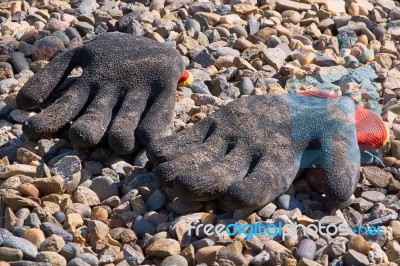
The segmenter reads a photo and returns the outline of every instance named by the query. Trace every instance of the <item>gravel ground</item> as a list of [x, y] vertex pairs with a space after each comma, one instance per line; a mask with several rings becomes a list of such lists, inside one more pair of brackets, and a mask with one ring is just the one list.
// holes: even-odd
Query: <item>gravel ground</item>
[[[0, 261], [0, 265], [119, 265], [346, 265], [400, 265], [400, 223], [398, 212], [400, 208], [400, 102], [400, 5], [394, 0], [305, 0], [298, 2], [287, 0], [217, 0], [207, 1], [177, 0], [134, 1], [104, 0], [48, 0], [14, 1], [0, 0]], [[192, 125], [232, 100], [250, 95], [283, 93], [317, 88], [341, 95], [349, 95], [361, 105], [382, 115], [391, 130], [391, 147], [384, 150], [383, 167], [371, 165], [362, 167], [362, 177], [352, 198], [337, 209], [330, 207], [322, 193], [321, 171], [310, 169], [283, 195], [259, 210], [227, 212], [214, 202], [193, 202], [175, 197], [167, 190], [159, 186], [152, 172], [146, 166], [147, 160], [143, 150], [133, 157], [122, 157], [103, 147], [85, 150], [74, 150], [62, 131], [55, 139], [28, 140], [21, 131], [21, 123], [35, 114], [16, 108], [15, 97], [22, 85], [59, 52], [79, 46], [86, 40], [109, 31], [119, 31], [145, 36], [174, 47], [181, 53], [188, 69], [196, 78], [190, 88], [178, 88], [173, 133]], [[365, 225], [382, 227], [383, 235], [333, 235], [307, 234], [301, 229], [286, 238], [257, 235], [250, 240], [243, 235], [230, 236], [225, 232], [212, 236], [188, 234], [190, 223], [205, 224], [227, 224], [237, 222], [242, 223], [323, 224], [348, 224], [351, 228]], [[73, 75], [79, 74], [81, 70], [75, 68]]]

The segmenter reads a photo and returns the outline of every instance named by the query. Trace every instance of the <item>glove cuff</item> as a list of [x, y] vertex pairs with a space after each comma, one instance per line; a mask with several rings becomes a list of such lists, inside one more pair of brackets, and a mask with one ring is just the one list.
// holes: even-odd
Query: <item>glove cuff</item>
[[[361, 107], [356, 106], [355, 111], [355, 119], [356, 123], [357, 139], [359, 147], [363, 149], [372, 149], [379, 148], [383, 146], [387, 143], [389, 136], [389, 131], [387, 127], [383, 121], [378, 115], [371, 111]], [[311, 97], [326, 98], [339, 98], [340, 96], [319, 91], [307, 91], [298, 93], [298, 94]]]

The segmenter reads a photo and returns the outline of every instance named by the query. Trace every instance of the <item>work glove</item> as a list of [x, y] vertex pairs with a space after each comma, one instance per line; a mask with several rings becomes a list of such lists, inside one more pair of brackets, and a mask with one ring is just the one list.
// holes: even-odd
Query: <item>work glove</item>
[[[19, 107], [25, 109], [45, 108], [39, 113], [28, 120], [23, 124], [23, 131], [27, 137], [36, 139], [51, 136], [73, 120], [73, 123], [69, 130], [70, 139], [77, 147], [88, 147], [98, 144], [107, 134], [110, 147], [117, 152], [125, 154], [133, 152], [140, 145], [146, 145], [151, 141], [169, 134], [169, 127], [172, 122], [174, 113], [175, 93], [178, 81], [185, 82], [189, 75], [184, 69], [184, 64], [179, 53], [174, 49], [144, 37], [120, 33], [108, 33], [97, 37], [80, 47], [63, 52], [50, 62], [47, 67], [36, 74], [29, 80], [19, 92], [16, 99]], [[78, 66], [82, 66], [83, 74], [70, 86], [66, 89], [61, 86], [73, 69]]]
[[[363, 145], [379, 146], [385, 142], [387, 136], [384, 124], [375, 114], [367, 110], [357, 108], [349, 97], [332, 98], [319, 95], [286, 94], [284, 95], [264, 95], [242, 98], [228, 104], [191, 127], [171, 136], [152, 142], [147, 148], [147, 156], [156, 166], [155, 173], [161, 183], [178, 195], [196, 201], [202, 201], [219, 199], [227, 206], [233, 209], [253, 209], [263, 206], [285, 192], [293, 182], [299, 169], [306, 166], [301, 165], [302, 154], [313, 145], [318, 143], [323, 175], [323, 185], [326, 196], [333, 202], [342, 202], [348, 200], [353, 193], [359, 179], [360, 159], [360, 152], [357, 139], [358, 134]], [[356, 126], [356, 119], [361, 125]]]

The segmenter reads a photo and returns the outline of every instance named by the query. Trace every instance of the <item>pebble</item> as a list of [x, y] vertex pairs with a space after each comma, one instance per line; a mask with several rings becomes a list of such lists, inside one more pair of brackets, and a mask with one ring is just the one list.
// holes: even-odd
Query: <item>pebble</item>
[[40, 251], [50, 251], [57, 252], [61, 251], [61, 250], [65, 244], [65, 242], [63, 238], [62, 237], [55, 234], [54, 234], [50, 236], [43, 241], [40, 246]]
[[157, 190], [151, 194], [146, 203], [147, 204], [147, 208], [149, 211], [156, 210], [162, 207], [166, 202], [166, 196], [159, 190]]
[[41, 224], [40, 228], [45, 234], [49, 236], [53, 234], [56, 234], [60, 236], [64, 239], [65, 242], [71, 242], [73, 239], [73, 235], [62, 228], [56, 226], [48, 222], [45, 222]]
[[96, 193], [92, 190], [89, 188], [82, 186], [78, 186], [74, 193], [73, 194], [72, 198], [74, 202], [79, 203], [81, 203], [88, 206], [94, 206], [100, 204], [100, 200]]
[[295, 254], [295, 257], [299, 259], [304, 258], [312, 260], [314, 260], [315, 255], [317, 247], [315, 242], [310, 239], [303, 239], [299, 244]]
[[83, 260], [80, 258], [75, 258], [71, 260], [70, 260], [67, 265], [68, 266], [92, 266], [92, 265], [87, 263]]
[[113, 196], [118, 196], [119, 192], [118, 189], [118, 185], [112, 178], [105, 176], [99, 176], [93, 179], [92, 178], [92, 182], [90, 186], [90, 189], [96, 193], [100, 200], [101, 201], [103, 201]]
[[188, 262], [187, 261], [183, 256], [179, 255], [173, 255], [175, 256], [170, 256], [164, 259], [160, 264], [160, 266], [174, 266], [172, 265], [179, 266], [188, 266]]
[[92, 266], [97, 266], [99, 265], [99, 261], [95, 254], [88, 253], [84, 252], [84, 253], [79, 254], [77, 258], [81, 259], [86, 263]]
[[205, 247], [198, 250], [195, 255], [195, 259], [198, 264], [203, 263], [207, 265], [210, 265], [214, 263], [216, 258], [217, 253], [222, 249], [225, 247], [220, 245], [219, 245], [215, 245], [210, 247]]
[[351, 249], [356, 251], [362, 254], [367, 255], [371, 249], [370, 245], [369, 244], [362, 236], [358, 235], [352, 235], [348, 242], [348, 249]]
[[18, 80], [17, 80], [13, 78], [8, 78], [10, 79], [6, 79], [0, 80], [0, 94], [4, 94], [8, 93], [19, 84]]
[[240, 86], [239, 87], [241, 95], [250, 95], [254, 89], [254, 86], [250, 78], [248, 77], [244, 77], [241, 82]]
[[82, 21], [78, 22], [73, 26], [80, 32], [80, 34], [84, 35], [89, 34], [93, 32], [94, 32], [94, 26], [93, 26], [86, 22], [80, 22]]
[[262, 252], [253, 257], [250, 261], [251, 264], [254, 265], [264, 265], [270, 260], [270, 256], [268, 252], [264, 251], [262, 251]]
[[277, 206], [282, 209], [287, 210], [293, 210], [297, 208], [301, 209], [299, 210], [304, 210], [304, 208], [301, 204], [297, 199], [286, 194], [282, 194], [277, 200]]
[[56, 252], [47, 251], [43, 251], [39, 253], [38, 253], [36, 257], [36, 261], [39, 262], [45, 262], [49, 263], [54, 266], [66, 266], [67, 264], [67, 262], [64, 257], [63, 257]]
[[90, 243], [93, 246], [95, 246], [97, 241], [106, 237], [109, 232], [109, 227], [104, 223], [100, 221], [92, 220], [88, 222], [88, 226]]
[[45, 240], [46, 239], [44, 234], [43, 231], [37, 228], [29, 228], [25, 230], [22, 237], [27, 240], [34, 244], [38, 249]]
[[33, 244], [27, 240], [17, 237], [13, 236], [9, 236], [4, 239], [3, 246], [16, 249], [22, 251], [23, 255], [24, 258], [30, 260], [34, 260], [36, 257], [38, 253], [37, 247]]
[[22, 260], [23, 256], [23, 252], [21, 250], [13, 248], [4, 247], [0, 247], [0, 261], [17, 261]]
[[155, 228], [152, 224], [148, 222], [140, 216], [138, 216], [135, 220], [132, 226], [132, 229], [141, 239], [146, 233], [152, 235], [155, 233]]
[[58, 176], [53, 176], [55, 177], [45, 178], [39, 178], [35, 179], [32, 183], [39, 191], [40, 195], [44, 196], [52, 194], [57, 194], [61, 192], [64, 186], [64, 180], [62, 177]]
[[180, 254], [180, 246], [179, 242], [173, 239], [158, 239], [149, 245], [146, 250], [146, 254], [147, 254], [154, 257], [162, 258], [166, 258], [166, 257]]
[[183, 198], [177, 197], [171, 203], [171, 207], [176, 213], [181, 214], [187, 214], [196, 212], [202, 209], [203, 205], [201, 202], [189, 201], [188, 200]]
[[364, 176], [370, 183], [376, 187], [385, 188], [389, 183], [389, 181], [392, 176], [390, 173], [386, 172], [379, 168], [375, 166], [370, 166], [368, 167], [364, 167], [362, 168], [362, 172]]
[[15, 52], [11, 54], [11, 58], [13, 65], [17, 72], [18, 73], [22, 72], [24, 70], [29, 70], [29, 66], [25, 58], [25, 56], [23, 53], [19, 52]]
[[384, 200], [385, 196], [383, 193], [376, 191], [366, 191], [361, 194], [362, 199], [363, 198], [371, 202], [379, 202], [383, 200]]
[[81, 248], [79, 244], [70, 242], [64, 245], [59, 253], [68, 261], [69, 261], [77, 257], [81, 252], [80, 248]]
[[344, 262], [349, 265], [369, 265], [369, 263], [368, 258], [364, 255], [354, 250], [350, 249], [344, 256]]
[[34, 185], [26, 183], [27, 184], [22, 184], [19, 186], [18, 186], [17, 190], [25, 196], [38, 198], [39, 196], [39, 191]]

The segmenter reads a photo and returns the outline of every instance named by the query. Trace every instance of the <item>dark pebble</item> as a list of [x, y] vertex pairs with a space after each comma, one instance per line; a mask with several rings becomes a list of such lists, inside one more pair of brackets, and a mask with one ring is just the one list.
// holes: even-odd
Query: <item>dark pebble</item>
[[48, 236], [49, 236], [52, 234], [56, 234], [60, 236], [67, 242], [71, 242], [73, 239], [73, 235], [65, 230], [52, 224], [48, 222], [44, 222], [40, 227], [41, 230]]
[[53, 215], [54, 218], [61, 224], [65, 221], [66, 217], [66, 216], [63, 212], [59, 211], [57, 213], [56, 211]]
[[155, 234], [155, 227], [145, 220], [140, 216], [138, 216], [132, 226], [132, 229], [139, 238], [141, 238], [143, 237], [145, 233], [147, 233], [151, 235]]
[[94, 255], [90, 253], [80, 253], [82, 254], [78, 255], [78, 258], [80, 258], [85, 262], [91, 265], [92, 266], [97, 266], [99, 265], [99, 261], [97, 257]]
[[19, 73], [24, 70], [29, 70], [29, 66], [27, 62], [23, 53], [21, 52], [15, 52], [11, 54], [11, 59], [14, 67], [17, 72]]

